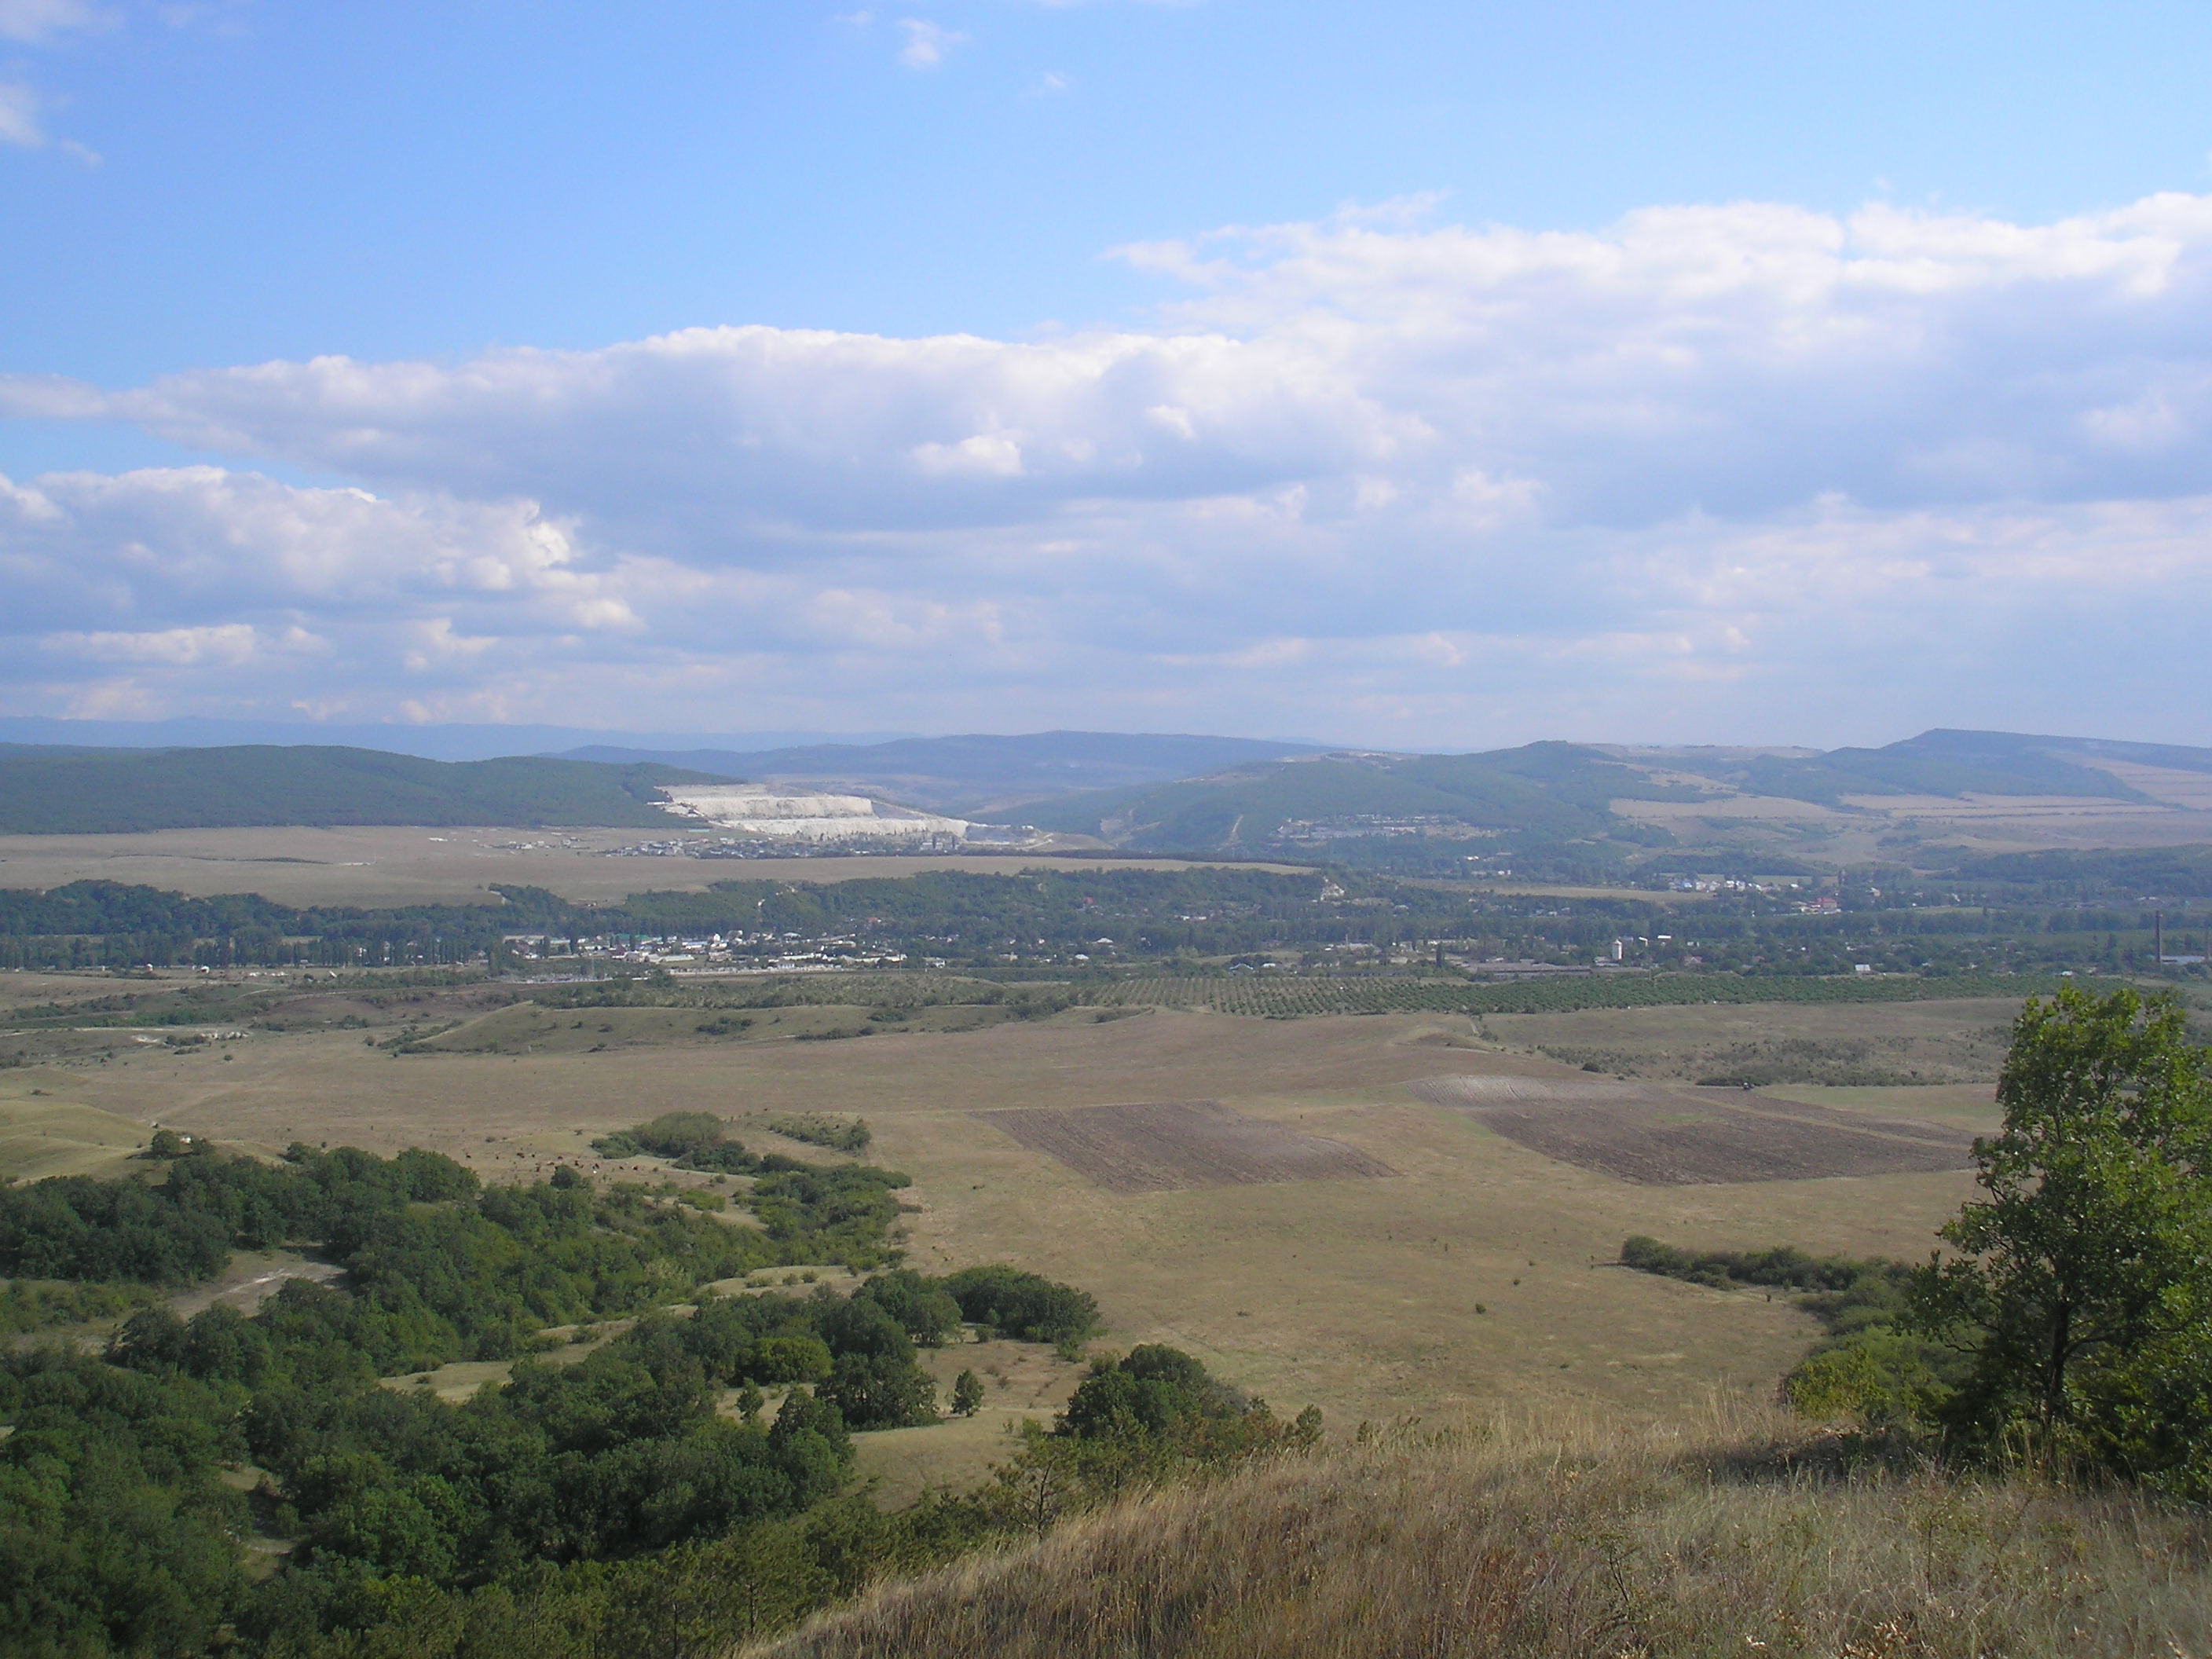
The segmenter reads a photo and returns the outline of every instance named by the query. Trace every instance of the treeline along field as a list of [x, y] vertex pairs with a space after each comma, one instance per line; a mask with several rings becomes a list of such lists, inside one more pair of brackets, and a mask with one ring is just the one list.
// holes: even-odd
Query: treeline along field
[[[495, 905], [298, 908], [248, 895], [202, 899], [103, 881], [0, 893], [0, 968], [282, 965], [363, 968], [480, 965], [491, 972], [549, 959], [605, 972], [608, 952], [659, 941], [718, 939], [720, 960], [763, 966], [801, 949], [833, 965], [842, 957], [940, 964], [971, 974], [1082, 981], [1137, 971], [1202, 974], [1238, 969], [1339, 978], [1429, 969], [1437, 978], [1462, 979], [1492, 958], [1583, 968], [1598, 957], [1643, 972], [1820, 979], [1843, 974], [1959, 975], [2069, 971], [2155, 972], [2154, 938], [2172, 954], [2212, 955], [2212, 909], [2204, 902], [2201, 848], [2187, 855], [1975, 863], [1976, 878], [1865, 869], [1820, 889], [1757, 884], [1684, 896], [1658, 891], [1553, 896], [1335, 871], [1299, 874], [1235, 868], [1039, 870], [1011, 876], [948, 872], [832, 882], [727, 881], [700, 892], [641, 892], [614, 905], [575, 905], [539, 888], [499, 886]], [[2146, 897], [2136, 882], [2157, 875], [2172, 884]]]

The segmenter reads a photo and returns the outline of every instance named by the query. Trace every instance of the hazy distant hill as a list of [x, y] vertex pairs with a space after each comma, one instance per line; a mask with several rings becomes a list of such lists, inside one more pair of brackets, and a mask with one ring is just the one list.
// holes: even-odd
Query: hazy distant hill
[[648, 762], [737, 774], [751, 780], [853, 787], [933, 810], [971, 813], [992, 804], [1037, 799], [1079, 792], [1159, 783], [1209, 774], [1241, 764], [1315, 752], [1324, 745], [1205, 736], [1049, 732], [1015, 736], [975, 735], [902, 739], [872, 744], [829, 744], [751, 751], [715, 750], [648, 750], [596, 744], [562, 751], [562, 758], [620, 763]]
[[763, 750], [819, 743], [872, 744], [913, 734], [895, 730], [834, 735], [812, 732], [775, 732], [745, 734], [596, 730], [550, 725], [384, 722], [344, 723], [187, 717], [137, 721], [0, 715], [0, 749], [17, 746], [137, 750], [263, 745], [358, 748], [448, 762], [556, 754], [582, 744], [625, 746], [646, 759], [664, 751], [706, 748]]
[[[1747, 793], [1833, 805], [1845, 796], [1909, 794], [1957, 798], [1968, 794], [2006, 796], [2075, 796], [2139, 800], [2145, 798], [2111, 774], [2069, 757], [2096, 752], [2110, 758], [2191, 770], [2212, 770], [2212, 751], [2001, 733], [1935, 730], [1880, 749], [1841, 749], [1807, 759], [1758, 758], [1747, 763], [1693, 768]], [[2197, 758], [2148, 760], [2150, 755]]]
[[[2212, 749], [1940, 729], [1887, 747], [1827, 751], [1633, 748], [1554, 743], [1458, 756], [1324, 751], [1295, 744], [1200, 736], [1056, 732], [814, 745], [758, 751], [580, 749], [564, 756], [447, 763], [356, 748], [252, 745], [137, 750], [0, 747], [0, 834], [288, 824], [471, 823], [668, 826], [650, 802], [661, 785], [736, 779], [837, 786], [988, 821], [1024, 823], [1133, 851], [1358, 859], [1390, 842], [1437, 842], [1440, 855], [1583, 847], [1613, 857], [1712, 842], [1713, 829], [1693, 830], [1680, 809], [1698, 803], [1800, 802], [1863, 821], [1863, 805], [1905, 798], [2033, 797], [2101, 799], [2133, 811], [2210, 791], [2192, 781], [2177, 796], [2174, 779], [2212, 775]], [[1613, 803], [1660, 803], [1644, 814], [1614, 811]], [[1785, 859], [1792, 850], [1777, 831], [1771, 849]]]
[[1607, 823], [1609, 799], [1698, 799], [1705, 791], [1656, 782], [1645, 771], [1590, 747], [1545, 742], [1516, 750], [1459, 757], [1335, 754], [1244, 765], [1202, 779], [1079, 795], [996, 814], [1066, 833], [1095, 836], [1137, 850], [1260, 849], [1346, 839], [1435, 822], [1454, 823], [1484, 830], [1534, 831], [1561, 839], [1596, 832]]
[[516, 758], [450, 763], [354, 748], [253, 746], [142, 751], [0, 752], [0, 834], [68, 834], [268, 825], [463, 824], [667, 827], [671, 819], [649, 805], [657, 788], [671, 783], [716, 781], [717, 775], [651, 764], [617, 766], [551, 758]]
[[2212, 750], [2016, 734], [1935, 731], [1884, 748], [1792, 753], [1687, 749], [1641, 750], [1553, 743], [1455, 757], [1340, 753], [1244, 763], [1202, 778], [1083, 793], [983, 815], [1097, 838], [1133, 851], [1296, 854], [1439, 830], [1565, 843], [1607, 840], [1647, 846], [1672, 843], [1672, 836], [1633, 826], [1611, 810], [1612, 801], [1694, 801], [1765, 797], [1834, 806], [1851, 798], [2070, 797], [2143, 804], [2151, 799], [2099, 763], [2107, 761], [2212, 775]]

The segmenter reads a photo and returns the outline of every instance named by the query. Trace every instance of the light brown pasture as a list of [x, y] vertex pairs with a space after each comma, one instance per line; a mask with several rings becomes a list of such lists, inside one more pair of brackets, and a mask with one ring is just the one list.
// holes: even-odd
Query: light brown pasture
[[[700, 891], [720, 881], [768, 879], [833, 883], [862, 878], [893, 878], [939, 870], [1006, 874], [1037, 867], [1097, 868], [1097, 860], [1030, 854], [708, 860], [681, 856], [613, 856], [623, 847], [705, 838], [672, 818], [666, 829], [548, 830], [385, 826], [334, 828], [275, 827], [157, 831], [136, 834], [0, 836], [0, 888], [46, 890], [77, 880], [110, 880], [199, 896], [252, 892], [287, 905], [388, 905], [498, 902], [495, 884], [538, 886], [573, 902], [612, 902], [646, 890]], [[1192, 860], [1115, 860], [1115, 867], [1193, 868]]]
[[1480, 1018], [1480, 1031], [1500, 1043], [1611, 1073], [1686, 1081], [1735, 1071], [1785, 1044], [1795, 1045], [1797, 1065], [1869, 1073], [1944, 1085], [1994, 1083], [2008, 1042], [2008, 1029], [2020, 1006], [2017, 999], [1963, 999], [1891, 1003], [1708, 1004], [1538, 1014], [1486, 1014]]
[[[1156, 1012], [1101, 1025], [1074, 1017], [964, 1032], [890, 1034], [860, 1042], [687, 1042], [602, 1052], [391, 1055], [350, 1033], [260, 1034], [225, 1046], [235, 1059], [143, 1048], [111, 1060], [9, 1073], [6, 1084], [142, 1126], [151, 1119], [270, 1152], [297, 1139], [438, 1147], [495, 1176], [580, 1155], [590, 1136], [671, 1109], [825, 1111], [866, 1116], [877, 1136], [870, 1158], [914, 1176], [902, 1226], [913, 1263], [930, 1272], [1002, 1259], [1091, 1289], [1102, 1303], [1111, 1346], [1172, 1341], [1285, 1409], [1316, 1402], [1340, 1429], [1364, 1418], [1446, 1414], [1508, 1395], [1565, 1395], [1632, 1410], [1679, 1407], [1723, 1379], [1768, 1389], [1802, 1352], [1814, 1327], [1788, 1304], [1651, 1278], [1610, 1266], [1625, 1235], [1641, 1231], [1694, 1246], [1796, 1243], [1813, 1250], [1917, 1255], [1972, 1185], [1963, 1174], [1927, 1174], [1668, 1188], [1642, 1188], [1557, 1162], [1489, 1132], [1468, 1112], [1424, 1103], [1405, 1085], [1439, 1073], [1576, 1075], [1536, 1057], [1468, 1048], [1464, 1018], [1381, 1017], [1270, 1021]], [[1310, 1180], [1117, 1194], [975, 1119], [977, 1111], [1217, 1099], [1240, 1114], [1340, 1142], [1399, 1173], [1394, 1179]]]

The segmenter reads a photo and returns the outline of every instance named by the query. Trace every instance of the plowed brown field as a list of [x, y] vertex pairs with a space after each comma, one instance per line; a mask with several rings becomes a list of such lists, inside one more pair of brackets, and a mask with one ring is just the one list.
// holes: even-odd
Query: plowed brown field
[[1414, 1093], [1435, 1104], [1468, 1106], [1485, 1127], [1548, 1158], [1627, 1181], [1650, 1185], [1698, 1185], [1957, 1170], [1970, 1165], [1972, 1138], [1956, 1128], [1913, 1121], [1879, 1119], [1737, 1091], [1527, 1079], [1437, 1079], [1413, 1085]]

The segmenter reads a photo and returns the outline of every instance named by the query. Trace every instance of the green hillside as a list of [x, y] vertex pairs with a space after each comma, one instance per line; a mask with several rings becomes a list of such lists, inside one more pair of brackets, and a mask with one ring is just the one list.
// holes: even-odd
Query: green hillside
[[656, 788], [674, 783], [714, 781], [712, 775], [653, 764], [618, 765], [528, 757], [450, 763], [350, 747], [252, 746], [0, 757], [0, 834], [87, 834], [204, 828], [390, 824], [447, 826], [465, 824], [667, 827], [672, 820], [651, 805]]
[[1324, 847], [1334, 855], [1420, 834], [1492, 842], [1500, 852], [1525, 855], [1535, 846], [1611, 842], [1616, 857], [1669, 839], [1637, 828], [1609, 810], [1614, 800], [1702, 800], [1740, 793], [1838, 805], [1851, 796], [2148, 798], [2091, 762], [2107, 755], [2184, 769], [2212, 769], [2212, 752], [2003, 733], [1937, 730], [1880, 749], [1843, 749], [1812, 757], [1611, 750], [1557, 741], [1462, 756], [1338, 754], [1248, 763], [1205, 778], [1080, 793], [986, 816], [1101, 838], [1133, 852], [1232, 852], [1285, 857]]
[[1955, 799], [1968, 794], [1998, 796], [2067, 796], [2139, 800], [2148, 799], [2107, 772], [2066, 757], [2077, 746], [2058, 738], [1939, 730], [1876, 750], [1844, 748], [1810, 759], [1759, 758], [1711, 775], [1748, 793], [1836, 805], [1846, 796], [1925, 795]]
[[1611, 823], [1606, 803], [1613, 799], [1697, 799], [1701, 792], [1656, 786], [1644, 773], [1590, 748], [1547, 742], [1510, 750], [1466, 756], [1340, 755], [1246, 766], [1198, 781], [1081, 794], [1002, 815], [1057, 831], [1098, 836], [1135, 850], [1165, 851], [1199, 848], [1267, 850], [1285, 844], [1391, 832], [1391, 826], [1437, 822], [1486, 832], [1530, 833], [1559, 839], [1601, 834]]

